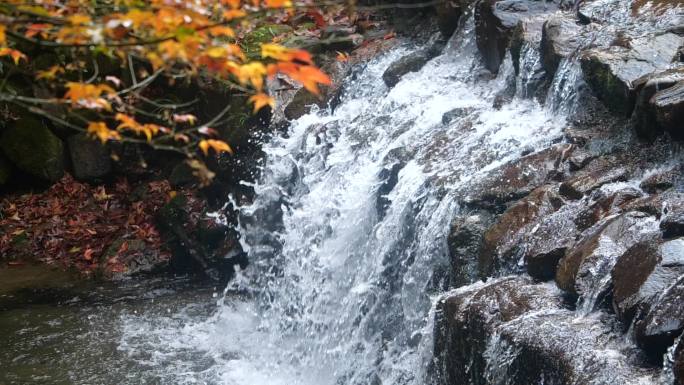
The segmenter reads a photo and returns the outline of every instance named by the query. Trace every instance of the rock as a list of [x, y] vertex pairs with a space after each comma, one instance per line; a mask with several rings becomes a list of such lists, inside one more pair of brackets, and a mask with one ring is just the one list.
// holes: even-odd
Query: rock
[[684, 200], [680, 194], [673, 199], [662, 203], [662, 211], [663, 215], [660, 222], [660, 228], [663, 233], [663, 237], [668, 238], [684, 236]]
[[515, 72], [520, 81], [522, 87], [521, 92], [522, 97], [535, 97], [542, 102], [545, 99], [548, 87], [547, 82], [548, 76], [539, 59], [541, 54], [539, 51], [545, 15], [537, 15], [520, 21], [513, 30], [510, 43], [510, 51]]
[[684, 176], [683, 172], [684, 166], [679, 165], [663, 170], [659, 170], [644, 178], [639, 185], [641, 189], [651, 194], [666, 190], [672, 187]]
[[658, 126], [671, 135], [671, 137], [677, 140], [684, 140], [684, 128], [682, 122], [684, 122], [684, 81], [679, 81], [676, 85], [657, 92], [650, 100]]
[[461, 3], [452, 0], [450, 1], [442, 2], [435, 6], [435, 9], [440, 32], [444, 38], [449, 39], [458, 27], [458, 22], [462, 13]]
[[539, 219], [555, 211], [561, 206], [553, 186], [542, 186], [534, 191], [524, 198], [517, 202], [504, 212], [490, 228], [485, 232], [481, 249], [478, 258], [478, 271], [481, 278], [486, 278], [492, 275], [497, 275], [503, 272], [508, 272], [519, 260], [518, 251], [521, 241]]
[[22, 171], [48, 182], [55, 182], [63, 176], [65, 168], [64, 149], [62, 141], [57, 137], [39, 120], [29, 117], [24, 117], [12, 123], [10, 127], [5, 130], [0, 137], [0, 147], [7, 158]]
[[486, 211], [482, 210], [481, 211], [462, 217], [458, 217], [452, 222], [447, 240], [452, 271], [451, 287], [459, 287], [474, 282], [477, 278], [477, 273], [476, 258], [479, 254], [482, 246], [484, 233], [491, 225], [494, 219], [492, 214]]
[[581, 27], [576, 24], [575, 21], [567, 16], [558, 14], [548, 18], [543, 27], [541, 39], [541, 56], [544, 69], [550, 74], [555, 73], [562, 59], [567, 58], [577, 52], [580, 46], [580, 37]]
[[434, 353], [437, 372], [442, 384], [491, 385], [496, 384], [567, 384], [600, 385], [653, 383], [655, 376], [632, 364], [629, 356], [621, 352], [622, 338], [614, 334], [606, 317], [577, 317], [575, 312], [563, 308], [562, 295], [549, 284], [535, 284], [527, 277], [504, 277], [484, 284], [479, 283], [453, 291], [438, 302], [436, 311]]
[[12, 167], [10, 163], [0, 154], [0, 185], [5, 185], [11, 176], [12, 172]]
[[172, 187], [178, 187], [192, 184], [197, 182], [198, 180], [195, 174], [195, 170], [186, 162], [181, 162], [174, 166], [169, 176], [169, 182]]
[[245, 35], [240, 44], [245, 55], [249, 58], [254, 60], [261, 57], [261, 44], [271, 42], [277, 36], [289, 33], [293, 31], [291, 26], [284, 24], [267, 24], [251, 31]]
[[555, 278], [558, 263], [565, 255], [567, 250], [572, 248], [579, 233], [574, 221], [580, 204], [568, 204], [551, 214], [543, 217], [539, 224], [533, 227], [523, 241], [526, 250], [524, 256], [528, 274], [537, 279], [546, 281]]
[[487, 342], [501, 324], [510, 321], [527, 313], [547, 309], [555, 309], [561, 307], [561, 299], [547, 286], [534, 284], [530, 279], [522, 277], [507, 277], [490, 281], [486, 284], [479, 283], [459, 289], [439, 301], [437, 306], [434, 354], [438, 361], [437, 365], [445, 384], [484, 384], [486, 361], [484, 354], [487, 347]]
[[604, 156], [593, 160], [584, 168], [565, 181], [560, 186], [559, 191], [561, 195], [569, 199], [580, 199], [586, 194], [606, 184], [614, 182], [627, 180], [630, 174], [628, 167], [622, 165], [622, 159], [611, 156]]
[[679, 343], [676, 344], [673, 354], [673, 372], [675, 379], [675, 385], [684, 385], [684, 343], [682, 343], [680, 336]]
[[684, 272], [684, 240], [680, 239], [669, 241], [661, 244], [658, 235], [653, 238], [637, 243], [626, 251], [623, 255], [619, 257], [611, 274], [613, 282], [613, 308], [620, 319], [626, 324], [630, 324], [635, 315], [648, 309], [653, 301]]
[[579, 208], [579, 212], [574, 216], [573, 221], [576, 227], [580, 231], [584, 231], [609, 215], [631, 210], [625, 209], [633, 200], [641, 198], [644, 194], [635, 187], [622, 187], [618, 184], [617, 187], [607, 185], [603, 188], [598, 189], [593, 192], [587, 201], [583, 200], [578, 202]]
[[[657, 300], [651, 307], [643, 319], [636, 322], [634, 332], [637, 343], [650, 355], [655, 359], [661, 359], [667, 348], [672, 345], [676, 337], [680, 335], [684, 329], [684, 275], [682, 275], [659, 296]], [[680, 254], [684, 251], [679, 248], [678, 253]]]
[[[281, 95], [276, 92], [276, 96], [284, 107], [282, 114], [286, 119], [291, 120], [297, 119], [309, 112], [311, 106], [316, 105], [320, 108], [330, 107], [334, 109], [340, 101], [342, 91], [342, 81], [346, 76], [350, 68], [347, 63], [336, 61], [330, 61], [321, 66], [322, 70], [330, 76], [332, 82], [332, 86], [320, 86], [320, 96], [316, 96], [304, 88], [289, 91], [286, 95]], [[277, 111], [273, 116], [274, 123], [279, 124], [281, 119]], [[290, 84], [287, 81], [282, 83]]]
[[467, 186], [468, 195], [463, 199], [466, 204], [477, 207], [488, 208], [498, 208], [513, 200], [521, 198], [528, 194], [534, 189], [562, 176], [565, 162], [577, 147], [569, 144], [558, 144], [535, 153], [528, 155], [505, 164], [493, 170], [486, 176]]
[[634, 39], [630, 43], [631, 48], [620, 46], [612, 46], [608, 48], [588, 50], [580, 57], [583, 74], [587, 82], [599, 99], [614, 113], [625, 116], [630, 116], [634, 108], [636, 97], [636, 91], [633, 85], [636, 80], [647, 74], [667, 69], [671, 64], [682, 41], [681, 36], [671, 33], [657, 35]]
[[[639, 137], [652, 141], [658, 136], [665, 132], [666, 127], [661, 124], [657, 116], [657, 108], [655, 102], [654, 96], [658, 93], [667, 89], [684, 80], [684, 67], [681, 67], [643, 76], [634, 82], [634, 87], [637, 91], [634, 116], [635, 124], [635, 129]], [[660, 119], [667, 125], [669, 130], [672, 131], [671, 124], [667, 122], [667, 113], [661, 107], [660, 114], [662, 115]]]
[[74, 177], [81, 180], [94, 180], [102, 178], [111, 172], [112, 168], [112, 161], [108, 149], [100, 142], [91, 138], [84, 134], [78, 134], [72, 136], [67, 139], [67, 143], [72, 162]]
[[610, 284], [610, 274], [618, 258], [635, 244], [651, 237], [657, 230], [657, 223], [654, 217], [650, 217], [642, 213], [631, 212], [608, 218], [585, 232], [574, 247], [559, 262], [556, 277], [556, 282], [559, 288], [571, 294], [580, 296], [588, 307], [586, 310], [593, 310], [593, 306], [606, 294]]
[[505, 52], [509, 45], [512, 31], [521, 21], [546, 12], [553, 12], [558, 9], [557, 5], [551, 2], [516, 0], [481, 0], [475, 4], [475, 29], [477, 46], [483, 57], [485, 66], [490, 72], [497, 73], [504, 58]]
[[384, 83], [390, 88], [394, 87], [401, 79], [407, 73], [419, 71], [427, 62], [439, 54], [441, 50], [441, 45], [434, 45], [429, 48], [413, 52], [393, 62], [385, 71], [382, 76]]
[[442, 123], [447, 125], [453, 121], [467, 116], [473, 111], [473, 108], [461, 107], [460, 108], [456, 108], [447, 112], [442, 115]]

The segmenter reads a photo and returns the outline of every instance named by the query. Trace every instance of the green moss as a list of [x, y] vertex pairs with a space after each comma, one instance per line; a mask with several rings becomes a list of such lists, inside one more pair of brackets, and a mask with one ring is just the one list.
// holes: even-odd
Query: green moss
[[0, 137], [0, 147], [8, 159], [24, 172], [47, 181], [52, 182], [59, 180], [64, 173], [64, 147], [62, 141], [51, 132], [40, 120], [29, 117], [24, 117], [11, 125]]
[[258, 59], [261, 55], [260, 48], [261, 44], [271, 42], [273, 38], [282, 34], [292, 32], [293, 30], [291, 26], [278, 24], [270, 24], [257, 28], [246, 35], [241, 44], [243, 51], [248, 58], [253, 60]]

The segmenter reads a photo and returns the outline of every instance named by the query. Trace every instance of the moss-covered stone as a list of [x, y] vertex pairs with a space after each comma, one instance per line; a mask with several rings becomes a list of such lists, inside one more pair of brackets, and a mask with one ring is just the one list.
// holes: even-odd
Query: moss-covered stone
[[241, 44], [243, 52], [250, 59], [255, 59], [259, 58], [261, 54], [260, 49], [261, 44], [271, 42], [275, 36], [294, 31], [289, 25], [269, 24], [255, 29], [246, 35]]
[[112, 169], [112, 161], [108, 149], [98, 141], [88, 137], [84, 134], [78, 134], [68, 138], [67, 141], [72, 162], [74, 175], [77, 179], [84, 180], [93, 180], [101, 178], [107, 175]]
[[6, 184], [10, 177], [12, 172], [11, 164], [1, 155], [0, 156], [0, 185]]
[[7, 158], [21, 170], [35, 177], [51, 182], [59, 180], [64, 173], [65, 164], [64, 159], [64, 146], [61, 140], [50, 131], [40, 120], [29, 117], [25, 117], [13, 123], [5, 130], [0, 138], [0, 147]]

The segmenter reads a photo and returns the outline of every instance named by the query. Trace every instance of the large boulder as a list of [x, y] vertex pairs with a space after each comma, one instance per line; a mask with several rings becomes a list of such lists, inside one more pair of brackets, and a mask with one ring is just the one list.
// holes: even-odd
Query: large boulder
[[684, 236], [684, 193], [677, 194], [669, 194], [669, 199], [665, 198], [660, 203], [660, 208], [663, 215], [660, 222], [660, 227], [665, 238], [672, 238], [680, 236]]
[[517, 202], [509, 208], [497, 219], [496, 223], [485, 232], [481, 249], [478, 258], [478, 269], [481, 279], [504, 272], [509, 272], [518, 263], [521, 242], [540, 219], [557, 210], [561, 204], [553, 185], [547, 185], [536, 189], [526, 197]]
[[22, 171], [48, 182], [55, 182], [63, 176], [65, 168], [65, 161], [64, 146], [61, 140], [50, 131], [40, 120], [29, 117], [24, 117], [14, 122], [0, 135], [0, 147], [7, 158]]
[[562, 295], [549, 284], [535, 284], [530, 278], [506, 277], [457, 289], [438, 302], [436, 314], [434, 354], [441, 385], [553, 384], [589, 385], [636, 384], [654, 383], [656, 375], [634, 365], [628, 353], [623, 350], [624, 342], [621, 336], [615, 334], [607, 316], [577, 317], [575, 312], [563, 308]]
[[567, 58], [576, 53], [580, 46], [580, 37], [581, 27], [571, 18], [563, 14], [557, 14], [547, 19], [543, 27], [541, 39], [541, 56], [544, 69], [550, 74], [555, 73], [562, 59]]
[[485, 66], [490, 72], [497, 73], [502, 62], [510, 42], [512, 30], [517, 26], [520, 21], [533, 17], [542, 13], [555, 12], [558, 8], [555, 2], [518, 0], [480, 0], [475, 6], [475, 24], [476, 40], [478, 48], [483, 57]]
[[100, 142], [91, 138], [84, 134], [78, 134], [68, 138], [67, 143], [72, 162], [73, 171], [76, 178], [82, 180], [94, 180], [102, 178], [111, 172], [112, 168], [112, 161], [108, 149]]
[[573, 295], [581, 296], [585, 305], [585, 310], [591, 311], [607, 292], [610, 287], [610, 274], [618, 258], [635, 244], [651, 237], [658, 232], [657, 220], [643, 213], [631, 212], [607, 218], [588, 230], [573, 248], [560, 260], [556, 276], [556, 282], [559, 288]]
[[681, 36], [671, 33], [666, 33], [628, 40], [626, 44], [605, 48], [593, 49], [583, 53], [581, 57], [581, 67], [587, 82], [594, 92], [612, 112], [625, 116], [630, 116], [634, 108], [636, 97], [635, 81], [645, 75], [667, 69], [673, 61], [683, 40]]
[[438, 302], [436, 316], [434, 352], [439, 370], [445, 384], [462, 384], [483, 385], [488, 383], [485, 376], [487, 361], [485, 354], [488, 341], [500, 325], [528, 313], [548, 309], [558, 309], [563, 301], [546, 285], [534, 285], [531, 279], [522, 277], [507, 277], [490, 281], [486, 284], [479, 283], [459, 289]]

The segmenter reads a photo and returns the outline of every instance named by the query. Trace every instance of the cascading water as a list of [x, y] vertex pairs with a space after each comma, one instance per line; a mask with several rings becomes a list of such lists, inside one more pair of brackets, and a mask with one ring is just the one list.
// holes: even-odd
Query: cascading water
[[465, 183], [510, 160], [520, 157], [523, 150], [547, 145], [560, 136], [564, 120], [531, 100], [516, 99], [497, 110], [491, 107], [497, 93], [506, 87], [513, 66], [508, 58], [496, 80], [484, 79], [474, 43], [473, 20], [468, 20], [454, 36], [443, 53], [418, 72], [408, 74], [391, 90], [382, 83], [382, 74], [389, 64], [410, 50], [404, 46], [385, 54], [356, 70], [346, 84], [344, 98], [335, 111], [316, 111], [294, 122], [286, 135], [272, 139], [264, 148], [267, 155], [261, 179], [255, 184], [256, 198], [252, 205], [240, 208], [242, 240], [252, 265], [231, 284], [213, 317], [200, 321], [176, 317], [165, 320], [135, 315], [126, 315], [120, 348], [131, 355], [154, 351], [145, 357], [150, 366], [149, 379], [175, 383], [274, 384], [425, 384], [430, 365], [433, 297], [448, 286], [449, 260], [446, 241], [450, 220], [462, 210], [456, 201], [468, 193]]

